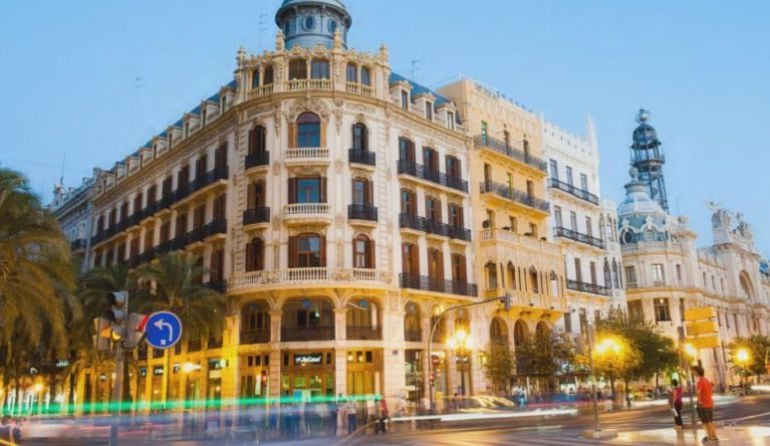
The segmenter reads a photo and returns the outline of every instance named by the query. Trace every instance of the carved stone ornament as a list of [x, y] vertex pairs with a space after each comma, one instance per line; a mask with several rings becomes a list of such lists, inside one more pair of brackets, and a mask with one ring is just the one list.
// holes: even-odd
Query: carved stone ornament
[[335, 216], [335, 224], [336, 226], [340, 226], [344, 225], [345, 221], [345, 216], [341, 213], [340, 213]]
[[293, 122], [302, 113], [308, 111], [318, 114], [324, 119], [328, 119], [330, 114], [328, 105], [325, 102], [313, 97], [308, 94], [305, 96], [296, 100], [290, 105], [288, 117]]
[[276, 231], [280, 230], [281, 226], [281, 217], [277, 216], [273, 216], [272, 221], [272, 227], [274, 231]]
[[275, 175], [279, 175], [281, 171], [281, 166], [280, 162], [277, 162], [277, 161], [273, 163], [273, 174]]
[[341, 130], [343, 119], [343, 113], [341, 109], [342, 108], [336, 108], [334, 114], [335, 120], [335, 124], [336, 132], [339, 134]]
[[342, 160], [339, 159], [335, 161], [335, 170], [338, 174], [342, 174], [344, 170], [345, 164]]

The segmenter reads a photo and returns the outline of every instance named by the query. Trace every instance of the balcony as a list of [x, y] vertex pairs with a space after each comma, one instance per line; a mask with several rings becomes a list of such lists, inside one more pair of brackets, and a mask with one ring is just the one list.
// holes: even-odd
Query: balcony
[[414, 274], [401, 274], [399, 278], [400, 284], [400, 288], [404, 288], [443, 293], [472, 297], [477, 297], [478, 293], [477, 286], [469, 283], [450, 280], [437, 279], [426, 276]]
[[357, 94], [370, 97], [373, 96], [373, 88], [369, 85], [353, 82], [346, 82], [346, 91], [350, 93]]
[[253, 344], [270, 343], [270, 331], [266, 329], [260, 330], [245, 332], [240, 332], [240, 345]]
[[361, 326], [352, 326], [348, 325], [346, 328], [346, 340], [381, 340], [382, 336], [381, 327]]
[[245, 160], [245, 167], [247, 170], [251, 168], [263, 166], [268, 166], [270, 162], [270, 152], [266, 151], [262, 152], [258, 152], [253, 154], [246, 155]]
[[223, 180], [227, 180], [228, 178], [229, 171], [227, 166], [215, 168], [208, 172], [204, 175], [196, 178], [191, 184], [191, 193], [193, 193], [202, 190], [218, 181]]
[[537, 157], [531, 155], [521, 150], [513, 148], [506, 142], [486, 136], [480, 135], [474, 136], [474, 144], [477, 149], [482, 148], [486, 148], [509, 158], [528, 165], [539, 171], [546, 173], [547, 171], [547, 165], [545, 161]]
[[471, 233], [469, 229], [454, 226], [438, 221], [432, 219], [428, 219], [409, 213], [401, 213], [399, 216], [399, 227], [403, 229], [408, 229], [458, 240], [471, 242]]
[[408, 342], [422, 342], [422, 331], [418, 329], [405, 329], [404, 335], [405, 337], [405, 341]]
[[217, 292], [222, 293], [226, 293], [227, 289], [227, 285], [225, 280], [223, 279], [219, 279], [217, 280], [213, 280], [208, 282], [204, 284], [205, 287]]
[[599, 205], [599, 198], [598, 196], [587, 191], [576, 187], [568, 183], [559, 180], [555, 178], [550, 178], [550, 187], [565, 192], [590, 203], [595, 205]]
[[352, 204], [348, 206], [348, 220], [358, 220], [377, 223], [378, 219], [378, 211], [377, 207], [369, 205], [362, 205]]
[[301, 224], [314, 223], [327, 224], [331, 222], [331, 206], [327, 203], [298, 203], [292, 204], [284, 205], [283, 210], [284, 219], [287, 224]]
[[310, 285], [324, 285], [328, 284], [337, 286], [347, 284], [359, 287], [368, 283], [375, 285], [385, 285], [388, 279], [386, 273], [380, 269], [362, 269], [356, 268], [344, 269], [334, 269], [322, 267], [313, 267], [311, 268], [292, 268], [281, 270], [255, 271], [235, 274], [228, 282], [228, 290], [246, 290], [257, 287], [283, 287], [295, 285], [302, 287]]
[[86, 247], [87, 242], [86, 239], [78, 239], [71, 242], [70, 247], [72, 252], [84, 250]]
[[575, 280], [567, 279], [567, 288], [571, 290], [604, 296], [611, 296], [611, 289], [607, 287]]
[[446, 175], [445, 173], [425, 168], [424, 166], [410, 161], [398, 160], [398, 175], [408, 175], [414, 177], [458, 191], [468, 193], [468, 182], [458, 177]]
[[281, 342], [294, 342], [303, 341], [301, 342], [317, 341], [334, 340], [334, 326], [324, 326], [320, 327], [298, 328], [281, 328]]
[[286, 150], [285, 155], [286, 165], [309, 165], [328, 164], [330, 161], [329, 154], [329, 150], [325, 148], [291, 148]]
[[601, 239], [566, 228], [558, 226], [554, 228], [554, 236], [566, 238], [581, 243], [601, 249], [605, 249], [605, 243]]
[[490, 193], [498, 196], [502, 198], [531, 208], [543, 212], [548, 213], [550, 210], [550, 204], [548, 201], [537, 198], [528, 194], [528, 193], [511, 188], [507, 185], [493, 182], [480, 182], [480, 188], [482, 194]]
[[249, 97], [260, 97], [270, 95], [273, 93], [274, 89], [273, 83], [260, 86], [256, 87], [249, 91]]
[[314, 90], [332, 90], [332, 81], [329, 79], [291, 79], [286, 84], [286, 91], [290, 92]]
[[349, 163], [354, 164], [360, 164], [368, 166], [376, 166], [376, 154], [368, 150], [364, 150], [354, 149], [350, 148], [349, 151]]
[[271, 213], [269, 207], [257, 207], [244, 210], [243, 215], [243, 226], [245, 227], [253, 225], [258, 225], [269, 224], [271, 219]]

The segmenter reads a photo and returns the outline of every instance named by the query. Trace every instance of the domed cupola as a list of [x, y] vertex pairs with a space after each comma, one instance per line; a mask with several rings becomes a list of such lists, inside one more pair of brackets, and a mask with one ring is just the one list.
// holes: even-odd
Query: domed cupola
[[667, 194], [663, 172], [663, 166], [665, 162], [665, 157], [660, 149], [661, 143], [658, 138], [656, 130], [649, 124], [650, 112], [644, 109], [640, 109], [636, 119], [639, 124], [633, 133], [633, 143], [631, 147], [631, 165], [637, 169], [640, 181], [644, 182], [647, 186], [650, 197], [658, 202], [663, 209], [668, 211]]
[[646, 182], [640, 181], [638, 171], [633, 166], [630, 170], [631, 181], [626, 184], [626, 197], [620, 204], [618, 208], [618, 216], [620, 239], [622, 245], [642, 241], [663, 241], [669, 239], [668, 224], [668, 215], [658, 202], [650, 197]]
[[284, 0], [275, 17], [276, 23], [284, 32], [285, 46], [289, 49], [297, 44], [308, 49], [320, 44], [329, 48], [333, 47], [335, 31], [340, 30], [342, 37], [343, 46], [347, 47], [346, 42], [347, 33], [352, 23], [352, 19], [345, 6], [341, 0]]

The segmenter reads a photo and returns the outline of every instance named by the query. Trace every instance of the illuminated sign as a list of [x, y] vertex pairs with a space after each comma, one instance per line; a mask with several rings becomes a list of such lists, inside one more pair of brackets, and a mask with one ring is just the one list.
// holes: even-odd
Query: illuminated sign
[[313, 353], [309, 354], [294, 354], [294, 361], [295, 365], [311, 365], [322, 364], [323, 360], [323, 353]]
[[153, 374], [156, 375], [163, 375], [164, 373], [164, 367], [162, 366], [157, 366], [153, 368]]

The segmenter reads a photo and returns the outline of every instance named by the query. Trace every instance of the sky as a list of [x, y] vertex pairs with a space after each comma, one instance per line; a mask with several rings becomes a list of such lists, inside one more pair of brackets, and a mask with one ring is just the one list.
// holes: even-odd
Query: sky
[[[770, 207], [768, 203], [767, 168], [770, 164], [770, 86], [770, 2], [746, 0], [740, 2], [651, 0], [642, 2], [607, 0], [564, 1], [465, 0], [345, 0], [353, 18], [349, 47], [375, 52], [383, 42], [388, 45], [393, 70], [410, 76], [415, 59], [415, 80], [433, 88], [464, 75], [490, 85], [567, 130], [582, 135], [589, 113], [596, 123], [601, 155], [601, 193], [608, 198], [621, 201], [628, 178], [629, 150], [638, 108], [648, 108], [668, 159], [664, 169], [672, 212], [688, 216], [702, 246], [711, 243], [709, 199], [742, 213], [754, 227], [759, 251], [770, 255]], [[22, 171], [46, 202], [51, 200], [53, 184], [63, 175], [66, 186], [76, 186], [96, 167], [111, 168], [117, 160], [124, 158], [232, 79], [237, 48], [242, 45], [251, 53], [273, 48], [276, 29], [273, 17], [280, 0], [37, 0], [5, 0], [0, 3], [0, 95], [7, 101], [0, 111], [0, 165]]]

